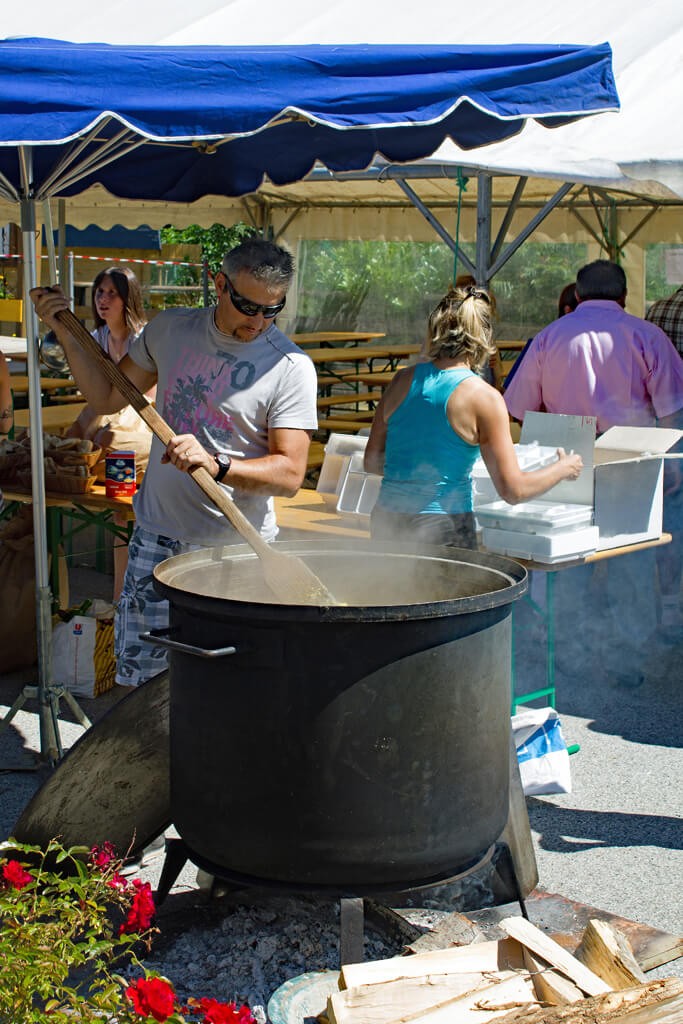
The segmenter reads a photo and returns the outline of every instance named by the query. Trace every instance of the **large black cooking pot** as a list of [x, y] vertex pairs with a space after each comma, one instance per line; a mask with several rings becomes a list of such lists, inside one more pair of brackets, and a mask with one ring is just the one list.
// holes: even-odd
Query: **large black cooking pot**
[[276, 604], [263, 579], [257, 557], [244, 545], [194, 552], [170, 558], [155, 569], [156, 589], [170, 601], [170, 719], [172, 820], [197, 863], [228, 879], [348, 894], [409, 888], [450, 877], [480, 859], [503, 831], [508, 814], [511, 605], [527, 588], [526, 572], [518, 563], [503, 557], [452, 548], [423, 549], [419, 555], [402, 547], [357, 541], [325, 542], [280, 542], [275, 547], [302, 557], [345, 606], [317, 607]]

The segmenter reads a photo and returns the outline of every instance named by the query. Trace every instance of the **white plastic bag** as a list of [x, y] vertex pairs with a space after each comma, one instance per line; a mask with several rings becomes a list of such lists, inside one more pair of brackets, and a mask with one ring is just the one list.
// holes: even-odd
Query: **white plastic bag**
[[54, 679], [73, 693], [85, 697], [95, 697], [111, 689], [115, 680], [115, 662], [113, 650], [113, 608], [105, 602], [93, 602], [89, 615], [75, 615], [66, 622], [59, 622], [53, 627], [52, 640], [52, 666]]
[[571, 792], [571, 779], [568, 752], [557, 712], [551, 707], [526, 710], [512, 717], [512, 726], [524, 795], [534, 795]]

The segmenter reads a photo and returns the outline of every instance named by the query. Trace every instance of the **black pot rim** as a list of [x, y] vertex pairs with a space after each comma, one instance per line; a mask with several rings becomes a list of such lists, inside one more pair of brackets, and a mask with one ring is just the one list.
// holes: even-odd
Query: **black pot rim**
[[456, 547], [415, 547], [410, 545], [381, 543], [361, 538], [350, 543], [348, 538], [326, 538], [318, 541], [277, 541], [273, 543], [274, 549], [302, 557], [308, 554], [317, 556], [347, 551], [351, 554], [366, 553], [373, 555], [390, 554], [430, 560], [461, 561], [499, 574], [506, 578], [507, 585], [497, 590], [471, 596], [410, 604], [356, 606], [352, 605], [315, 606], [245, 601], [208, 595], [189, 590], [177, 582], [187, 569], [228, 559], [257, 561], [257, 556], [247, 544], [241, 544], [201, 549], [170, 557], [154, 568], [154, 582], [156, 591], [175, 605], [196, 610], [197, 601], [209, 603], [211, 615], [219, 617], [242, 613], [283, 620], [331, 622], [348, 621], [392, 621], [398, 619], [434, 618], [480, 612], [511, 604], [528, 590], [528, 573], [522, 564], [506, 556]]

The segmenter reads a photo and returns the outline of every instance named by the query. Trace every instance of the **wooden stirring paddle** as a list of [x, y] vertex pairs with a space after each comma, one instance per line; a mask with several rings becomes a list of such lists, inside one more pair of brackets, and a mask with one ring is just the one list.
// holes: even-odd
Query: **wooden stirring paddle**
[[[260, 560], [266, 582], [280, 602], [289, 604], [329, 605], [338, 603], [319, 578], [298, 557], [274, 550], [260, 535], [229, 496], [216, 482], [204, 467], [199, 466], [189, 471], [194, 481], [227, 518], [235, 529], [255, 552]], [[56, 317], [75, 339], [100, 365], [108, 379], [127, 399], [130, 404], [165, 446], [175, 433], [145, 397], [106, 354], [83, 325], [70, 310], [61, 310]]]

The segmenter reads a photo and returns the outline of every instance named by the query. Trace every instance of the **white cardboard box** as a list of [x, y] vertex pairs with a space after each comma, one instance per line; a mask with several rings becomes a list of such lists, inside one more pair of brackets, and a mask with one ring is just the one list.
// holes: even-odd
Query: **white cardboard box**
[[326, 503], [336, 506], [341, 486], [345, 476], [352, 455], [356, 453], [363, 453], [369, 437], [361, 435], [331, 433], [325, 446], [324, 458], [318, 479], [316, 489]]
[[610, 428], [595, 442], [595, 420], [591, 417], [567, 416], [543, 413], [526, 412], [520, 439], [522, 443], [537, 442], [579, 452], [583, 456], [584, 468], [577, 481], [564, 481], [543, 495], [544, 499], [564, 502], [592, 503], [594, 511], [593, 520], [599, 531], [598, 551], [658, 538], [662, 531], [663, 479], [663, 456], [683, 435], [683, 431], [665, 428], [618, 426]]

